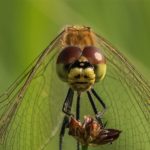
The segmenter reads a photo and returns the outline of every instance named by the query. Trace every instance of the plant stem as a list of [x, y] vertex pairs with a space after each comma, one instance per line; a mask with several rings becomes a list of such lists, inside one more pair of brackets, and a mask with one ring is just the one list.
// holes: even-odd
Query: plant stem
[[88, 145], [84, 145], [83, 147], [82, 145], [82, 150], [88, 150]]

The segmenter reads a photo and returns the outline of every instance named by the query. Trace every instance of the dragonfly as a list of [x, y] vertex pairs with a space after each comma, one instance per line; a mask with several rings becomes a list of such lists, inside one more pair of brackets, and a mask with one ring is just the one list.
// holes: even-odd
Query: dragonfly
[[[50, 43], [47, 47], [17, 79], [0, 97], [0, 140], [1, 142], [0, 149], [7, 150], [23, 150], [28, 149], [34, 150], [51, 148], [51, 143], [57, 134], [57, 132], [60, 128], [59, 141], [59, 150], [63, 147], [62, 143], [66, 124], [67, 116], [74, 116], [75, 114], [77, 121], [81, 116], [93, 113], [99, 121], [102, 126], [103, 124], [102, 119], [106, 119], [108, 121], [107, 126], [110, 128], [119, 129], [123, 132], [117, 141], [111, 145], [112, 150], [120, 149], [125, 150], [137, 150], [137, 145], [140, 150], [147, 150], [150, 145], [150, 107], [149, 103], [150, 99], [150, 85], [123, 54], [115, 48], [104, 38], [95, 32], [90, 27], [82, 26], [67, 26]], [[100, 147], [105, 150], [110, 149], [110, 146], [106, 145]], [[77, 147], [79, 150], [79, 143]], [[107, 105], [107, 112], [106, 109], [106, 103]]]

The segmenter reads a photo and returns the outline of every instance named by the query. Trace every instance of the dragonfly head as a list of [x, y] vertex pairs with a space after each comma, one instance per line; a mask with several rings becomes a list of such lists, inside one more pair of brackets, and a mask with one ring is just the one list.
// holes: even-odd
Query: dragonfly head
[[93, 86], [95, 82], [99, 82], [98, 81], [103, 79], [105, 75], [106, 71], [106, 61], [104, 57], [96, 47], [90, 46], [86, 47], [82, 50], [78, 47], [73, 46], [69, 46], [69, 47], [64, 48], [59, 55], [57, 61], [57, 73], [61, 80], [68, 82], [68, 83], [73, 90], [81, 92], [88, 90]]

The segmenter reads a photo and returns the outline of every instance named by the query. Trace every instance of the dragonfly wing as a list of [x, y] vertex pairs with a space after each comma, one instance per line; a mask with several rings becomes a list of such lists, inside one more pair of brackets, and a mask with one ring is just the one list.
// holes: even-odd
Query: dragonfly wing
[[[112, 150], [120, 149], [123, 150], [145, 150], [149, 149], [150, 145], [150, 107], [149, 103], [150, 97], [150, 87], [147, 81], [145, 81], [141, 74], [137, 71], [134, 67], [124, 56], [102, 37], [98, 35], [96, 35], [98, 46], [101, 50], [105, 56], [107, 60], [107, 71], [106, 76], [100, 83], [96, 83], [94, 87], [106, 104], [107, 108], [106, 114], [105, 112], [104, 117], [106, 119], [108, 127], [117, 129], [122, 130], [120, 137], [111, 147]], [[107, 145], [102, 148], [105, 150], [109, 148], [109, 145]]]
[[60, 41], [64, 32], [63, 30], [37, 58], [31, 65], [16, 81], [0, 98], [0, 137], [2, 145], [1, 144], [0, 149], [10, 150], [14, 150], [37, 149], [42, 146], [45, 141], [54, 135], [58, 128], [58, 122], [60, 122], [61, 108], [63, 101], [62, 90], [65, 94], [65, 87], [61, 90], [59, 89], [60, 85], [64, 86], [62, 82], [57, 78], [55, 69], [56, 57], [57, 54], [60, 49]]

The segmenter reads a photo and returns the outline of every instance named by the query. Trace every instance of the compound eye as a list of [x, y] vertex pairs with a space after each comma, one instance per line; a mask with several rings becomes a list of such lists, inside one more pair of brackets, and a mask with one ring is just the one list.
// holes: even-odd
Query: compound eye
[[82, 55], [87, 58], [90, 63], [94, 65], [95, 64], [106, 63], [105, 57], [102, 55], [103, 54], [99, 52], [101, 51], [97, 48], [92, 46], [87, 46], [89, 47], [85, 47], [83, 50]]
[[82, 55], [88, 59], [89, 63], [93, 65], [94, 66], [94, 70], [96, 77], [96, 82], [98, 82], [98, 81], [103, 79], [105, 77], [106, 71], [106, 60], [104, 56], [102, 54], [98, 48], [91, 46], [87, 46], [89, 47], [85, 47], [83, 51]]
[[68, 64], [72, 63], [78, 59], [81, 55], [82, 52], [80, 48], [74, 46], [71, 46], [64, 48], [59, 55], [57, 60], [57, 64], [61, 63], [64, 64]]
[[80, 48], [72, 46], [70, 46], [65, 48], [60, 52], [60, 53], [57, 59], [56, 68], [58, 77], [62, 80], [62, 81], [67, 82], [68, 76], [68, 69], [69, 65], [73, 63], [81, 56], [82, 52]]

